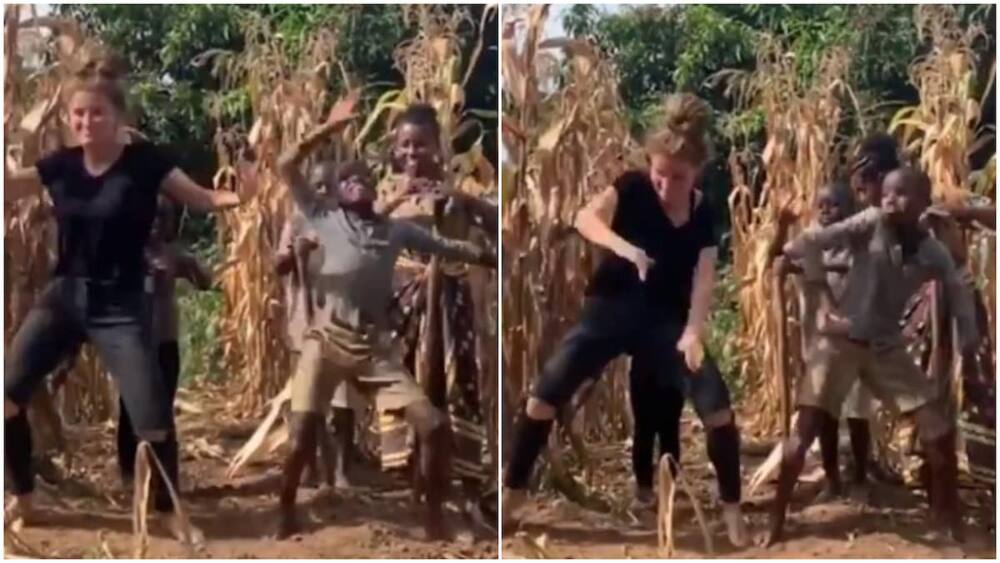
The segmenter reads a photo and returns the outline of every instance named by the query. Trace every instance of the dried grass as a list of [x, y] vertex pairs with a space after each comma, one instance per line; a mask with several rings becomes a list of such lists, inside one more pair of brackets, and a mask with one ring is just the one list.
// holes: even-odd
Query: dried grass
[[806, 84], [797, 72], [794, 61], [778, 42], [770, 39], [759, 47], [756, 71], [751, 74], [732, 74], [727, 89], [741, 107], [760, 107], [764, 113], [767, 140], [759, 164], [748, 151], [734, 149], [728, 160], [734, 183], [729, 199], [732, 228], [732, 273], [738, 281], [739, 334], [735, 335], [740, 374], [746, 393], [745, 404], [781, 406], [748, 411], [743, 427], [757, 434], [787, 433], [793, 408], [792, 385], [798, 363], [794, 359], [801, 352], [794, 322], [798, 307], [785, 298], [788, 288], [778, 287], [770, 268], [779, 210], [789, 207], [807, 221], [814, 190], [832, 179], [841, 147], [835, 135], [840, 123], [850, 56], [845, 50], [833, 50], [824, 54], [814, 77]]
[[[507, 405], [518, 405], [525, 396], [543, 362], [577, 314], [588, 277], [598, 258], [594, 248], [575, 235], [572, 225], [576, 213], [590, 197], [611, 184], [615, 177], [626, 169], [634, 155], [616, 85], [618, 81], [613, 66], [586, 41], [563, 38], [541, 39], [548, 12], [547, 6], [533, 6], [525, 10], [505, 10], [502, 62], [504, 86], [503, 141], [510, 159], [503, 173], [502, 235], [504, 256], [503, 343], [504, 389]], [[588, 437], [618, 435], [628, 427], [626, 383], [620, 375], [604, 378], [583, 408], [574, 432]]]

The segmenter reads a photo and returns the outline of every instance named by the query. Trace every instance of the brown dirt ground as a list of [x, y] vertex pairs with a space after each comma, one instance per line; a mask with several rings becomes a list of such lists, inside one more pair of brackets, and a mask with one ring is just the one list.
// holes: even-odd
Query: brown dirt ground
[[[363, 485], [353, 490], [335, 492], [301, 489], [299, 495], [300, 517], [305, 532], [284, 542], [274, 540], [279, 469], [277, 456], [249, 466], [232, 482], [223, 477], [229, 460], [251, 434], [258, 421], [234, 419], [219, 390], [181, 395], [203, 412], [180, 411], [178, 423], [182, 444], [182, 497], [194, 523], [208, 539], [197, 557], [285, 559], [290, 558], [495, 558], [499, 555], [496, 537], [473, 536], [462, 525], [457, 510], [450, 510], [449, 521], [457, 537], [452, 542], [428, 542], [423, 540], [422, 511], [412, 503], [407, 482], [399, 476], [383, 474], [369, 464], [362, 469]], [[114, 429], [110, 424], [68, 427], [69, 442], [75, 445], [74, 468], [57, 487], [38, 480], [37, 505], [46, 524], [21, 530], [19, 536], [30, 548], [47, 557], [70, 558], [132, 557], [134, 545], [131, 512], [131, 494], [121, 490], [114, 454]], [[155, 558], [185, 558], [186, 549], [151, 525], [152, 536], [147, 557]], [[5, 552], [8, 557], [18, 552], [5, 535]]]
[[[744, 508], [756, 545], [739, 551], [729, 546], [716, 506], [709, 507], [708, 519], [717, 558], [811, 559], [872, 558], [898, 559], [996, 558], [995, 500], [983, 491], [962, 490], [969, 540], [964, 548], [936, 545], [927, 539], [926, 501], [920, 494], [897, 485], [876, 484], [870, 507], [847, 499], [810, 506], [808, 502], [818, 491], [818, 483], [800, 483], [786, 527], [786, 541], [771, 548], [762, 547], [770, 504], [774, 493], [773, 483], [764, 485], [754, 498], [745, 499]], [[595, 448], [590, 453], [597, 461], [590, 490], [609, 500], [614, 509], [609, 513], [593, 512], [554, 494], [537, 495], [521, 514], [523, 518], [517, 530], [504, 530], [501, 553], [504, 559], [548, 557], [553, 558], [660, 558], [654, 512], [632, 515], [625, 509], [633, 494], [628, 444], [624, 443]], [[715, 477], [705, 456], [701, 429], [693, 429], [688, 415], [683, 433], [683, 469], [703, 506], [715, 495]], [[676, 558], [706, 558], [703, 538], [689, 502], [678, 492], [674, 527]], [[742, 454], [744, 483], [765, 457]], [[821, 475], [817, 460], [811, 459], [803, 475]]]

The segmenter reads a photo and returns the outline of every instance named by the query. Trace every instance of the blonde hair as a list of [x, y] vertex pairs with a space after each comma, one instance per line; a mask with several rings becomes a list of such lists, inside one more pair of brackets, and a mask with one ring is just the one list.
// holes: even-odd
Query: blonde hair
[[711, 152], [710, 144], [707, 138], [708, 123], [711, 115], [711, 109], [705, 101], [690, 93], [668, 95], [664, 102], [658, 126], [646, 135], [645, 147], [648, 154], [658, 154], [681, 159], [699, 167], [707, 161]]

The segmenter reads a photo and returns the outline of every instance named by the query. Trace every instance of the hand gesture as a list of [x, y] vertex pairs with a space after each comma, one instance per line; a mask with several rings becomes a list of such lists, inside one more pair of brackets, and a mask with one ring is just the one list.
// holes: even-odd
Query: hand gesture
[[780, 227], [786, 228], [796, 223], [799, 218], [798, 214], [793, 211], [790, 206], [784, 206], [778, 212], [778, 216], [777, 220]]
[[354, 109], [360, 97], [360, 89], [353, 89], [344, 97], [339, 100], [331, 109], [326, 122], [332, 126], [344, 125], [349, 121], [355, 117]]
[[635, 265], [640, 281], [645, 281], [649, 270], [656, 263], [652, 258], [648, 256], [644, 250], [638, 247], [633, 246], [628, 249], [623, 257]]
[[817, 319], [817, 329], [820, 333], [831, 336], [841, 336], [845, 337], [849, 335], [850, 327], [850, 321], [846, 318], [834, 312], [827, 310], [821, 310]]
[[676, 346], [677, 351], [681, 353], [684, 357], [685, 364], [692, 373], [697, 375], [704, 360], [704, 348], [700, 336], [697, 331], [689, 328], [684, 331]]

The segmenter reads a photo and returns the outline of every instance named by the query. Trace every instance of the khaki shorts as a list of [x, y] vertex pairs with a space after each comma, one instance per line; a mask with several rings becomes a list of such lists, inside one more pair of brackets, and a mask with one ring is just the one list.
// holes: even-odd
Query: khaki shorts
[[392, 346], [388, 335], [369, 337], [354, 334], [346, 335], [342, 328], [329, 327], [309, 329], [303, 341], [292, 384], [291, 411], [326, 414], [339, 383], [347, 382], [374, 403], [376, 409], [380, 411], [404, 409], [415, 403], [427, 400], [422, 389], [403, 365], [399, 352]]
[[902, 413], [910, 413], [934, 400], [936, 392], [931, 383], [904, 346], [895, 346], [876, 350], [840, 337], [821, 336], [816, 338], [806, 360], [806, 373], [799, 387], [797, 405], [821, 408], [836, 418], [840, 417], [841, 407], [855, 384], [859, 382], [866, 387], [884, 404]]
[[867, 386], [863, 385], [859, 379], [855, 382], [848, 395], [843, 406], [843, 417], [851, 419], [856, 419], [871, 420], [875, 413], [878, 405], [877, 401]]
[[[337, 384], [331, 400], [331, 405], [333, 408], [352, 409], [356, 411], [361, 411], [364, 407], [366, 399], [357, 389], [353, 384], [341, 379]], [[290, 351], [292, 365], [297, 367], [301, 354], [301, 346]]]
[[341, 379], [335, 388], [331, 402], [331, 406], [335, 408], [345, 409], [362, 410], [364, 403], [364, 398], [360, 391], [358, 391], [354, 384]]

